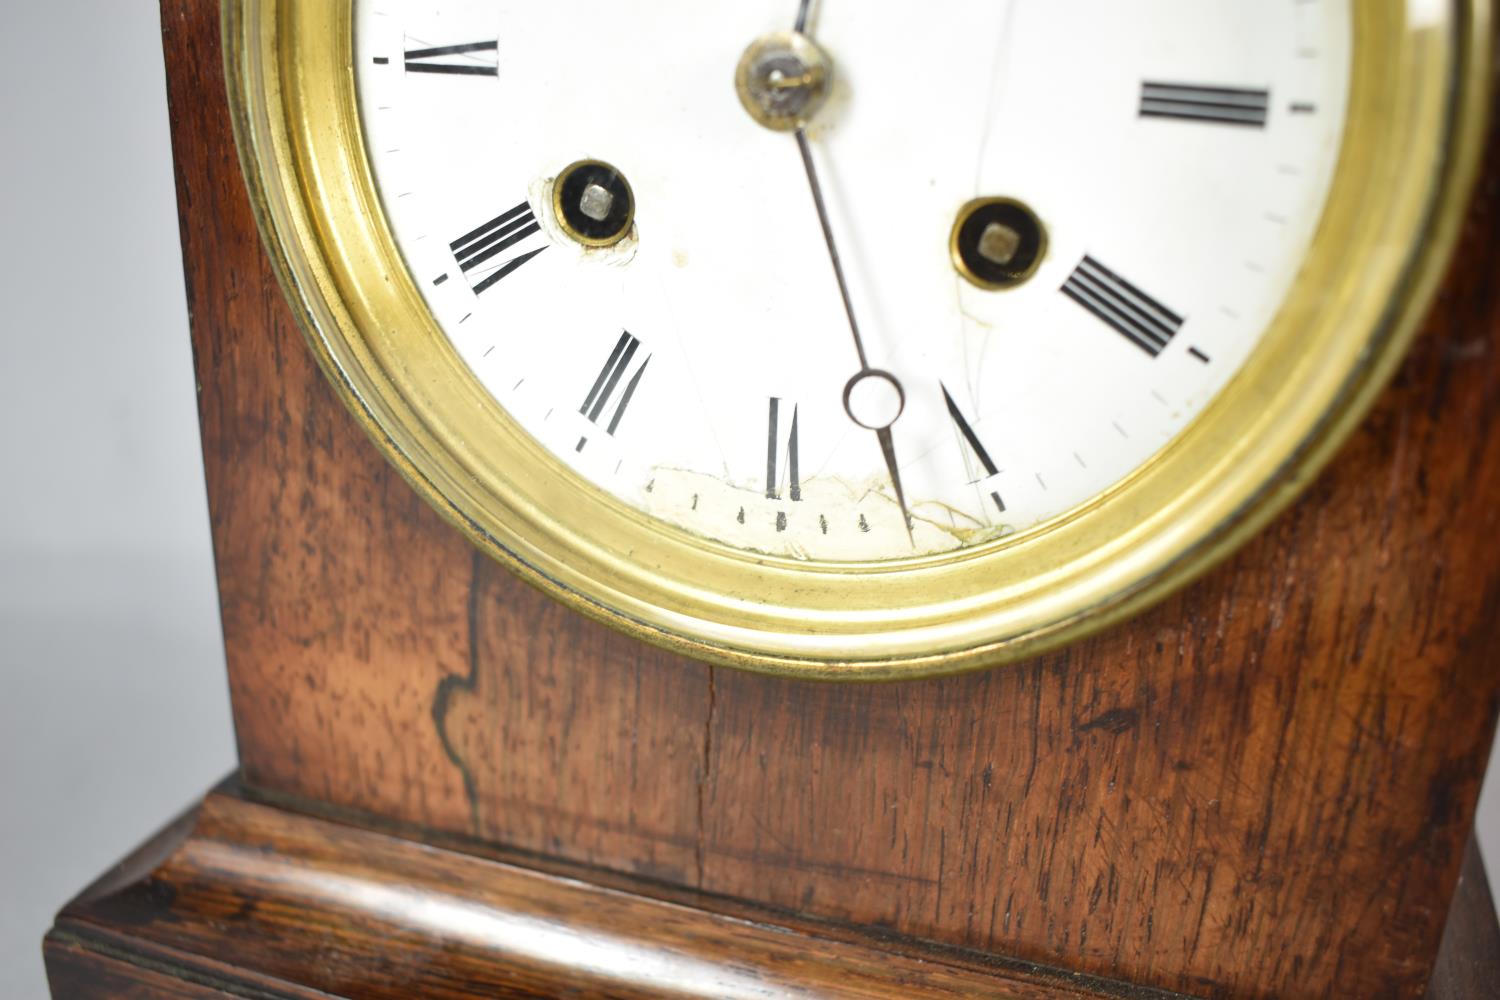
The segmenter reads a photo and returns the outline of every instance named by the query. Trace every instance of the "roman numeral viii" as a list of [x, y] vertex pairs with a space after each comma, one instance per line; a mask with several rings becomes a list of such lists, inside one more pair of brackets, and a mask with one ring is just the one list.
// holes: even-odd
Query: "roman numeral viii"
[[409, 50], [405, 51], [405, 67], [407, 72], [450, 75], [498, 76], [498, 41], [485, 41]]
[[[776, 500], [781, 499], [781, 486], [779, 454], [781, 439], [779, 431], [782, 409], [782, 399], [772, 397], [769, 404], [766, 486], [766, 498]], [[802, 501], [799, 469], [798, 410], [795, 403], [791, 408], [790, 425], [786, 435], [786, 465], [790, 500], [796, 502]]]
[[[606, 428], [606, 434], [614, 436], [651, 360], [649, 354], [639, 365], [621, 388], [621, 383], [631, 368], [641, 342], [627, 331], [621, 334], [608, 359], [599, 372], [579, 412], [597, 426], [613, 404], [613, 411]], [[582, 452], [589, 440], [586, 435], [580, 438], [576, 450]]]
[[1143, 83], [1140, 110], [1141, 117], [1170, 118], [1198, 122], [1264, 128], [1268, 122], [1270, 91], [1185, 84], [1150, 82]]
[[1184, 319], [1091, 257], [1086, 256], [1061, 289], [1063, 293], [1152, 357], [1160, 355], [1183, 325]]
[[524, 202], [514, 208], [454, 241], [450, 246], [457, 261], [476, 294], [483, 293], [546, 249], [546, 244], [497, 261], [499, 257], [540, 232], [540, 226], [528, 204]]

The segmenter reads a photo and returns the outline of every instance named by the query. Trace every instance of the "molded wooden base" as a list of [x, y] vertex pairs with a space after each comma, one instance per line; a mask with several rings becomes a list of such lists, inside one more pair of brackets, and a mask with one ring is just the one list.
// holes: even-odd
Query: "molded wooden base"
[[[974, 955], [743, 907], [729, 900], [667, 898], [670, 891], [600, 873], [481, 857], [252, 801], [228, 783], [94, 884], [63, 910], [45, 944], [54, 997], [490, 998], [571, 996], [636, 997], [985, 997], [1027, 1000], [1167, 997], [1162, 993]], [[1500, 978], [1500, 931], [1477, 850], [1471, 845], [1430, 996], [1442, 1000], [1485, 997]]]
[[532, 868], [511, 860], [479, 857], [250, 800], [227, 784], [107, 874], [62, 911], [44, 946], [54, 996], [352, 998], [589, 997], [984, 997], [1024, 1000], [1166, 997], [1161, 993], [968, 954], [740, 907], [731, 901], [674, 899], [603, 873]]

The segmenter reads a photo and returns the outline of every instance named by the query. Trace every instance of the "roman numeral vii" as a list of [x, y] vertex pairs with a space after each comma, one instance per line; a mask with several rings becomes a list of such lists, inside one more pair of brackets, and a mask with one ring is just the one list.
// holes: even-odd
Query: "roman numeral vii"
[[[600, 370], [579, 412], [596, 426], [608, 415], [607, 434], [614, 436], [630, 404], [651, 359], [648, 354], [626, 381], [641, 342], [628, 332], [623, 332], [617, 341], [608, 359]], [[589, 440], [586, 435], [580, 438], [576, 450], [582, 452]], [[613, 414], [607, 413], [613, 404]]]

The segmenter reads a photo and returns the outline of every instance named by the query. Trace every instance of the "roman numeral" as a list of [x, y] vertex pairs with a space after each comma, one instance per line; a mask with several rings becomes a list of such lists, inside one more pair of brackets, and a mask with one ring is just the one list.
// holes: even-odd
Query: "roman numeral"
[[971, 484], [979, 483], [984, 478], [996, 476], [1000, 472], [972, 427], [961, 411], [945, 385], [940, 383], [947, 410], [952, 420], [971, 453], [984, 471], [984, 476], [973, 475], [974, 469], [970, 468]]
[[[407, 72], [452, 75], [498, 76], [498, 41], [486, 41], [425, 48], [405, 51], [405, 67]], [[477, 53], [493, 53], [487, 57], [474, 55]]]
[[[950, 417], [967, 447], [964, 456], [965, 465], [970, 477], [970, 485], [976, 485], [985, 479], [999, 475], [999, 470], [971, 425], [962, 412], [944, 384], [940, 382], [945, 404]], [[1006, 507], [1000, 494], [996, 491], [989, 494], [1001, 513], [1006, 512]], [[985, 475], [978, 475], [973, 462], [977, 462]]]
[[[781, 499], [779, 451], [780, 442], [779, 427], [782, 400], [772, 397], [769, 402], [766, 487], [766, 498], [776, 500]], [[787, 466], [787, 477], [789, 481], [789, 500], [796, 502], [802, 501], [799, 468], [798, 412], [795, 403], [792, 408], [790, 426], [786, 440]]]
[[1268, 90], [1243, 89], [1187, 84], [1148, 82], [1143, 83], [1140, 107], [1140, 117], [1168, 118], [1207, 123], [1263, 128], [1267, 125], [1271, 95]]
[[470, 282], [475, 294], [483, 293], [546, 249], [546, 245], [523, 251], [511, 257], [492, 263], [495, 259], [540, 232], [540, 226], [528, 204], [524, 201], [518, 206], [454, 241], [450, 246], [458, 263]]
[[[592, 386], [579, 412], [597, 426], [613, 401], [614, 408], [606, 429], [607, 434], [614, 436], [651, 360], [649, 354], [628, 380], [616, 402], [615, 394], [623, 378], [630, 368], [641, 342], [627, 331], [622, 333]], [[580, 438], [576, 450], [580, 453], [589, 441], [586, 435]]]
[[1152, 357], [1160, 355], [1183, 325], [1184, 319], [1091, 257], [1087, 255], [1062, 287], [1062, 292]]

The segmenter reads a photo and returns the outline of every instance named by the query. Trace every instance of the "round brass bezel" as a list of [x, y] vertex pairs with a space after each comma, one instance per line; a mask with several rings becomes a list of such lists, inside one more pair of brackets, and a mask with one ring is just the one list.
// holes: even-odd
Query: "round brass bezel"
[[1017, 659], [1121, 620], [1206, 570], [1290, 501], [1329, 458], [1394, 371], [1444, 271], [1477, 169], [1487, 121], [1492, 52], [1489, 0], [1442, 3], [1357, 0], [1350, 120], [1332, 194], [1302, 272], [1278, 317], [1238, 376], [1168, 448], [1108, 493], [1034, 530], [958, 552], [892, 562], [849, 564], [801, 562], [735, 550], [652, 520], [583, 480], [522, 430], [478, 383], [431, 317], [395, 245], [371, 176], [359, 122], [352, 65], [352, 0], [222, 0], [229, 90], [243, 163], [268, 250], [319, 361], [363, 427], [416, 489], [481, 549], [557, 599], [635, 636], [703, 660], [770, 673], [824, 679], [895, 679], [951, 673]]

